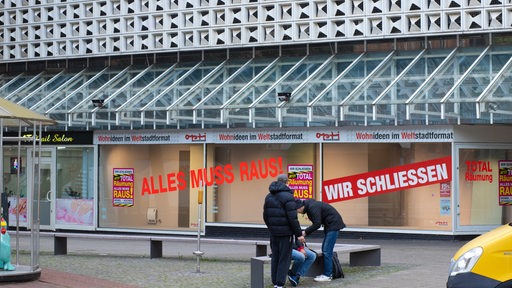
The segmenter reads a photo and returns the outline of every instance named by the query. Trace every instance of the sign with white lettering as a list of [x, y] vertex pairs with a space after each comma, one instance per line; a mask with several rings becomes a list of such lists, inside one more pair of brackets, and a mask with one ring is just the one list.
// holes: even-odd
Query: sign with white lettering
[[323, 181], [322, 198], [323, 202], [334, 202], [343, 201], [387, 193], [429, 185], [439, 183], [449, 182], [452, 178], [451, 157], [446, 157], [428, 161], [410, 164], [366, 173]]

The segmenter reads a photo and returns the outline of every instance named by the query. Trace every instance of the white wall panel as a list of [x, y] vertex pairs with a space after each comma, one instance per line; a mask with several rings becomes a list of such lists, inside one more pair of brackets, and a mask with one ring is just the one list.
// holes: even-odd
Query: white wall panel
[[345, 41], [364, 39], [378, 39], [409, 36], [430, 36], [450, 34], [511, 31], [512, 25], [512, 5], [509, 1], [487, 0], [338, 0], [271, 1], [239, 0], [170, 0], [144, 1], [122, 0], [79, 1], [31, 1], [5, 0], [0, 3], [0, 53], [2, 61], [17, 61], [42, 57], [57, 59], [98, 55], [113, 55], [119, 52], [141, 53], [201, 49], [240, 47], [294, 43]]

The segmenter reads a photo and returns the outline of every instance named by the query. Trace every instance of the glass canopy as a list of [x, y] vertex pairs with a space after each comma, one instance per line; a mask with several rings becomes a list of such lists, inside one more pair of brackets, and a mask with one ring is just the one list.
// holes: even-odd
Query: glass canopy
[[[100, 129], [104, 130], [131, 129], [263, 127], [369, 125], [388, 125], [481, 124], [512, 123], [512, 100], [510, 96], [512, 80], [512, 46], [489, 46], [447, 49], [428, 49], [413, 51], [402, 51], [320, 54], [297, 56], [256, 57], [251, 59], [229, 59], [188, 61], [173, 63], [159, 63], [148, 66], [127, 65], [120, 68], [104, 67], [100, 69], [87, 68], [77, 73], [50, 70], [35, 74], [0, 74], [0, 96], [59, 122], [48, 129], [80, 130]], [[276, 96], [280, 93], [291, 93], [288, 101]]]

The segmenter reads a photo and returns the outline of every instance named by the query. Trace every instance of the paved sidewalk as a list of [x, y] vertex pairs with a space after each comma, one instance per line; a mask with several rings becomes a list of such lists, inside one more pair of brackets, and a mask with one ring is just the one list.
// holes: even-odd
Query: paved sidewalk
[[[250, 269], [249, 258], [255, 254], [255, 247], [246, 245], [216, 244], [201, 244], [200, 250], [206, 253], [199, 262], [192, 252], [198, 249], [196, 242], [178, 243], [164, 242], [163, 258], [149, 259], [149, 242], [126, 240], [127, 241], [80, 239], [68, 239], [68, 255], [54, 256], [52, 238], [42, 237], [40, 243], [41, 250], [40, 263], [42, 270], [40, 280], [21, 283], [11, 283], [1, 286], [22, 288], [29, 287], [54, 288], [70, 287], [75, 288], [96, 287], [100, 288], [115, 287], [123, 288], [144, 287], [156, 288], [161, 287], [250, 287]], [[308, 287], [387, 288], [403, 287], [434, 288], [445, 287], [450, 257], [466, 242], [454, 241], [414, 240], [364, 240], [344, 239], [337, 243], [370, 244], [381, 245], [382, 255], [382, 267], [348, 267], [347, 255], [340, 255], [346, 278], [326, 283], [318, 283], [309, 278], [304, 278], [299, 287]], [[28, 251], [28, 237], [21, 236], [19, 251]], [[267, 287], [272, 287], [270, 280], [269, 265], [265, 268]], [[20, 252], [20, 262], [29, 256]]]
[[37, 281], [22, 282], [16, 283], [8, 283], [0, 284], [3, 287], [10, 288], [8, 287], [27, 288], [59, 288], [63, 287], [84, 288], [136, 288], [137, 286], [96, 278], [72, 273], [63, 272], [51, 269], [45, 269], [42, 269], [41, 276]]

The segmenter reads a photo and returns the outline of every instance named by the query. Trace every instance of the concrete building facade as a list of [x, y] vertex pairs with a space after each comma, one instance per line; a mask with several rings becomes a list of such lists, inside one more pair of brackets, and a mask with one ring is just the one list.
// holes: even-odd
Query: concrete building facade
[[[0, 3], [0, 96], [58, 121], [39, 136], [44, 147], [41, 158], [26, 146], [20, 159], [14, 146], [4, 143], [4, 190], [11, 202], [10, 214], [23, 226], [31, 222], [33, 201], [41, 201], [42, 228], [188, 234], [220, 235], [265, 232], [261, 216], [262, 204], [269, 184], [279, 172], [288, 173], [297, 198], [313, 198], [331, 203], [344, 215], [348, 233], [384, 233], [452, 236], [481, 233], [511, 220], [510, 167], [512, 109], [510, 96], [512, 55], [512, 3], [500, 1], [360, 1], [310, 0], [306, 1], [106, 0], [95, 1], [7, 0]], [[31, 175], [22, 166], [35, 164], [41, 168], [42, 193], [35, 193]]]

